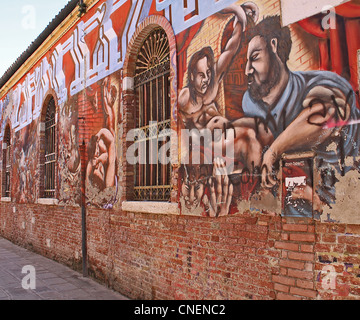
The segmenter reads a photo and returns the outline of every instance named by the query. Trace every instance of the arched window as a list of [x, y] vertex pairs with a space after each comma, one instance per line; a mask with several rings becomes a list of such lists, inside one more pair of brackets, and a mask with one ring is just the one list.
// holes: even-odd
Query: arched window
[[51, 98], [47, 106], [45, 118], [45, 129], [44, 136], [45, 140], [44, 165], [44, 187], [43, 198], [55, 198], [55, 190], [56, 192], [55, 183], [55, 175], [56, 153], [56, 116], [55, 118], [56, 111], [56, 107], [54, 98]]
[[170, 51], [169, 42], [165, 31], [161, 28], [156, 28], [147, 36], [142, 45], [137, 56], [134, 86], [137, 96], [138, 106], [136, 113], [135, 125], [137, 130], [135, 141], [137, 145], [139, 163], [135, 167], [134, 200], [170, 201], [171, 185], [170, 181], [171, 173], [171, 163], [165, 159], [170, 155], [165, 152], [166, 148], [165, 146], [170, 139], [169, 134], [171, 127], [170, 71]]
[[7, 125], [4, 133], [3, 148], [3, 189], [2, 196], [5, 197], [10, 197], [11, 195], [11, 136], [10, 127], [11, 126]]

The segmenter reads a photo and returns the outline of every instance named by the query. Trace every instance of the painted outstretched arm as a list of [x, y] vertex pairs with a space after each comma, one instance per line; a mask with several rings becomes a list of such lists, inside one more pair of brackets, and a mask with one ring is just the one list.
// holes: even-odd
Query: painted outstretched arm
[[[271, 145], [264, 155], [262, 167], [262, 185], [270, 189], [277, 183], [272, 173], [274, 164], [281, 156], [284, 152], [304, 150], [305, 149], [309, 150], [325, 141], [330, 136], [338, 133], [349, 118], [350, 112], [350, 106], [347, 98], [343, 92], [335, 88], [330, 88], [323, 86], [317, 86], [312, 89], [304, 100], [303, 105], [304, 109], [297, 117], [278, 137]], [[336, 124], [340, 124], [337, 126], [331, 124]]]
[[235, 4], [228, 7], [222, 10], [221, 13], [226, 14], [235, 14], [234, 29], [232, 35], [226, 44], [224, 52], [220, 55], [219, 59], [215, 66], [215, 73], [219, 81], [228, 67], [239, 48], [243, 30], [244, 32], [247, 24], [248, 17], [252, 17], [252, 19], [256, 22], [258, 18], [259, 14], [259, 10], [256, 4], [252, 2], [247, 2], [240, 6]]
[[105, 79], [103, 83], [103, 88], [104, 106], [104, 110], [108, 118], [107, 123], [108, 121], [107, 125], [112, 134], [115, 135], [115, 113], [113, 108], [116, 98], [117, 92], [115, 87], [110, 85], [109, 79]]
[[232, 126], [235, 127], [249, 128], [253, 129], [256, 135], [256, 139], [261, 143], [262, 147], [269, 146], [273, 143], [274, 140], [273, 135], [269, 128], [267, 126], [264, 121], [260, 121], [260, 120], [256, 118], [246, 117], [242, 117], [232, 122]]

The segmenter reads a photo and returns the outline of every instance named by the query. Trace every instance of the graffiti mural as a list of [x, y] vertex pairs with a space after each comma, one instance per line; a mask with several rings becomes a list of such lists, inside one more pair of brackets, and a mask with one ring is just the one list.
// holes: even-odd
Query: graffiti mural
[[[87, 200], [89, 204], [96, 205], [106, 209], [112, 208], [116, 201], [118, 192], [116, 150], [115, 136], [116, 111], [114, 107], [118, 105], [119, 93], [119, 80], [114, 77], [109, 77], [86, 89], [88, 98], [90, 96], [90, 106], [92, 111], [93, 117], [97, 117], [98, 121], [98, 125], [91, 127], [92, 134], [87, 147], [87, 157], [88, 161], [86, 169], [86, 190]], [[101, 123], [98, 120], [103, 119]]]
[[[352, 207], [342, 211], [344, 203], [352, 203], [355, 209], [359, 204], [356, 187], [360, 173], [359, 146], [359, 42], [348, 35], [359, 33], [359, 17], [342, 5], [337, 14], [337, 29], [322, 29], [323, 12], [284, 27], [280, 16], [281, 10], [278, 0], [245, 1], [241, 0], [192, 1], [158, 0], [100, 0], [92, 3], [87, 12], [67, 30], [9, 90], [0, 100], [0, 141], [2, 141], [6, 125], [10, 124], [14, 140], [12, 169], [13, 183], [12, 201], [35, 203], [40, 198], [39, 183], [42, 172], [38, 157], [42, 148], [40, 135], [43, 125], [41, 117], [45, 100], [51, 95], [56, 100], [57, 150], [56, 167], [57, 199], [60, 205], [81, 205], [81, 187], [84, 180], [86, 204], [104, 209], [121, 208], [122, 189], [127, 191], [131, 172], [122, 169], [127, 153], [123, 143], [130, 125], [121, 119], [133, 120], [125, 104], [124, 92], [133, 90], [134, 80], [124, 68], [129, 59], [127, 52], [137, 54], [128, 48], [135, 35], [141, 37], [156, 24], [147, 26], [138, 34], [141, 25], [149, 16], [159, 16], [172, 26], [170, 72], [171, 129], [178, 128], [179, 141], [171, 141], [172, 157], [182, 161], [173, 165], [170, 187], [173, 202], [177, 194], [181, 214], [215, 217], [237, 214], [247, 211], [265, 212], [269, 211], [286, 216], [314, 217], [321, 220], [360, 223], [360, 216], [352, 214]], [[345, 201], [349, 195], [354, 201]]]
[[14, 154], [19, 155], [14, 159], [13, 164], [14, 172], [12, 180], [13, 185], [20, 187], [14, 189], [13, 197], [20, 203], [33, 203], [37, 200], [37, 195], [35, 191], [39, 176], [31, 173], [37, 172], [37, 163], [32, 160], [37, 158], [38, 150], [38, 146], [35, 135], [31, 134], [32, 130], [36, 130], [35, 125], [33, 123], [24, 130], [16, 134], [16, 143], [13, 150]]
[[[212, 24], [223, 29], [223, 37], [216, 42], [204, 41], [204, 46], [194, 49], [188, 40], [188, 63], [185, 67], [183, 88], [179, 95], [179, 109], [184, 128], [190, 133], [182, 139], [190, 139], [189, 154], [198, 148], [204, 153], [199, 164], [190, 157], [193, 162], [183, 167], [182, 207], [188, 215], [191, 206], [196, 207], [192, 214], [215, 216], [233, 214], [244, 208], [244, 202], [248, 202], [248, 210], [259, 210], [254, 204], [258, 199], [272, 197], [281, 202], [281, 214], [288, 216], [320, 217], [326, 209], [331, 209], [336, 202], [336, 181], [350, 172], [357, 173], [359, 169], [357, 158], [359, 150], [359, 125], [360, 115], [354, 90], [348, 81], [335, 73], [327, 71], [294, 71], [288, 66], [293, 43], [290, 27], [282, 27], [279, 14], [267, 16], [261, 10], [264, 6], [239, 1], [209, 18], [198, 29], [193, 41], [199, 43], [199, 35]], [[205, 137], [206, 130], [210, 131], [211, 146]], [[205, 170], [199, 169], [206, 164], [212, 168]], [[302, 158], [310, 152], [312, 157]], [[226, 14], [235, 17], [226, 19]], [[284, 155], [293, 159], [285, 160]], [[230, 96], [233, 91], [236, 98]]]
[[77, 124], [79, 115], [77, 105], [77, 100], [72, 98], [68, 100], [65, 104], [61, 105], [59, 113], [60, 114], [58, 123], [59, 129], [64, 134], [59, 134], [59, 144], [58, 167], [61, 172], [59, 185], [61, 185], [59, 197], [60, 203], [68, 205], [72, 205], [79, 204], [81, 199], [80, 198], [81, 166], [81, 162], [79, 146], [79, 137], [78, 126]]

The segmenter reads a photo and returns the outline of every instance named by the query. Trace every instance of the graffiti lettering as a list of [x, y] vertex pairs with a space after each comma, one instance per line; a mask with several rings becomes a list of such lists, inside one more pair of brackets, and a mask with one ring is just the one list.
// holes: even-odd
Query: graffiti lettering
[[[312, 108], [314, 105], [318, 104], [322, 105], [323, 110], [320, 112], [316, 112], [310, 115], [308, 119], [308, 123], [314, 125], [320, 126], [323, 127], [325, 126], [327, 121], [321, 122], [321, 123], [310, 120], [318, 116], [325, 118], [328, 111], [327, 102], [322, 99], [316, 98], [312, 100], [311, 101], [308, 108]], [[335, 95], [331, 95], [331, 99], [336, 111], [336, 117], [338, 121], [338, 116], [343, 121], [347, 119], [347, 107], [353, 91], [349, 91], [346, 98], [345, 104], [343, 108], [337, 103]]]
[[233, 173], [229, 174], [229, 177], [232, 184], [236, 186], [241, 185], [253, 184], [256, 182], [255, 178], [260, 176], [259, 171], [260, 173], [260, 168], [259, 166], [255, 166], [253, 162], [251, 168], [251, 169], [247, 167], [244, 167], [240, 173]]
[[177, 34], [186, 29], [214, 14], [220, 11], [233, 3], [237, 0], [206, 0], [208, 1], [196, 0], [181, 1], [175, 0], [156, 0], [156, 5], [157, 11], [165, 10], [167, 18], [170, 20], [174, 29], [174, 33]]
[[[33, 120], [38, 118], [47, 91], [51, 88], [56, 92], [59, 104], [65, 103], [68, 98], [68, 91], [66, 87], [66, 80], [63, 65], [64, 57], [69, 51], [73, 61], [75, 72], [74, 79], [70, 85], [70, 95], [72, 96], [91, 85], [122, 68], [124, 62], [127, 46], [139, 22], [149, 14], [152, 0], [142, 0], [132, 1], [131, 7], [124, 30], [121, 36], [121, 45], [118, 49], [119, 39], [113, 28], [111, 16], [125, 4], [127, 0], [107, 0], [95, 13], [89, 20], [79, 22], [70, 37], [56, 46], [50, 58], [44, 57], [38, 66], [33, 72], [28, 74], [23, 83], [19, 84], [14, 91], [12, 123], [12, 127], [16, 132], [30, 124]], [[98, 39], [95, 46], [94, 52], [90, 52], [86, 40], [86, 36], [95, 30], [98, 32]], [[35, 101], [33, 106], [33, 96]]]
[[256, 136], [258, 137], [260, 132], [260, 126], [263, 125], [264, 127], [265, 132], [268, 133], [269, 131], [268, 125], [269, 121], [272, 121], [274, 124], [274, 120], [270, 113], [268, 113], [266, 120], [263, 119], [259, 117], [254, 117], [255, 127]]

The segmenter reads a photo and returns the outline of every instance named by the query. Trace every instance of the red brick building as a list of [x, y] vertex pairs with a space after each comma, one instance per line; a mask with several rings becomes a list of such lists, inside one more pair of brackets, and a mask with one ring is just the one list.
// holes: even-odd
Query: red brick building
[[287, 1], [257, 0], [250, 4], [234, 0], [209, 1], [143, 0], [88, 0], [81, 11], [77, 1], [71, 1], [0, 79], [0, 126], [1, 166], [0, 235], [15, 243], [89, 274], [129, 297], [136, 299], [323, 299], [360, 299], [360, 217], [357, 190], [360, 172], [358, 150], [359, 136], [360, 3], [356, 0], [306, 15], [305, 8], [299, 8], [300, 17], [290, 10]]

